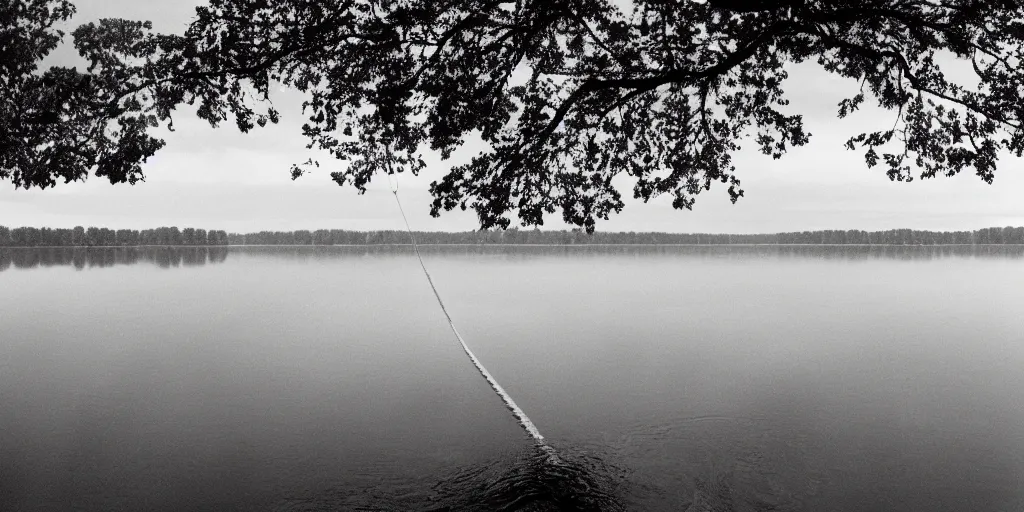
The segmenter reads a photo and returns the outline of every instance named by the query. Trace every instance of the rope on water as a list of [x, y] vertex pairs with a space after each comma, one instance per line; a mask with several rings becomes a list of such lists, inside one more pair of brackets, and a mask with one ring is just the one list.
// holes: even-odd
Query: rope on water
[[[539, 448], [554, 462], [560, 461], [554, 450], [549, 446], [535, 425], [526, 414], [490, 373], [475, 355], [458, 331], [449, 314], [425, 264], [418, 249], [418, 245], [398, 195], [397, 187], [392, 186], [391, 190], [397, 203], [412, 243], [415, 254], [442, 311], [452, 331], [460, 343], [464, 351], [473, 364], [510, 411], [515, 417], [520, 425], [534, 440]], [[392, 178], [388, 174], [389, 182]]]

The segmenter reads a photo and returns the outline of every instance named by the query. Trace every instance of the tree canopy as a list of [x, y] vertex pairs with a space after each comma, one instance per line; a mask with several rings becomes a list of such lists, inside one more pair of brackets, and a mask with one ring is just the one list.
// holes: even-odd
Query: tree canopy
[[[90, 64], [86, 71], [55, 66], [40, 72], [39, 61], [61, 41], [54, 24], [70, 19], [75, 10], [67, 0], [0, 0], [0, 177], [19, 187], [47, 187], [96, 174], [116, 183], [142, 180], [142, 163], [164, 145], [152, 130], [172, 123], [176, 107], [195, 104], [198, 116], [214, 125], [230, 121], [244, 132], [279, 120], [269, 94], [276, 83], [305, 93], [303, 132], [310, 148], [325, 151], [346, 163], [332, 178], [362, 191], [376, 174], [422, 171], [427, 148], [447, 158], [469, 138], [480, 137], [485, 148], [431, 185], [433, 216], [454, 208], [475, 209], [482, 228], [541, 224], [548, 214], [589, 230], [625, 205], [613, 179], [622, 174], [632, 185], [632, 195], [644, 201], [667, 193], [676, 208], [692, 209], [696, 196], [717, 182], [727, 187], [733, 202], [744, 194], [732, 157], [745, 139], [775, 159], [810, 140], [799, 112], [790, 112], [785, 92], [787, 63], [815, 62], [826, 71], [860, 84], [859, 92], [836, 106], [841, 119], [869, 101], [894, 112], [894, 123], [849, 136], [847, 148], [862, 151], [867, 167], [881, 166], [893, 181], [956, 175], [965, 169], [991, 183], [1001, 154], [1024, 154], [1024, 3], [1020, 0], [635, 0], [629, 3], [606, 0], [209, 0], [183, 35], [154, 33], [147, 22], [108, 19], [80, 26], [72, 32], [74, 46]], [[962, 81], [949, 78], [948, 62], [968, 62], [974, 75]], [[318, 163], [312, 159], [291, 169], [295, 178]]]

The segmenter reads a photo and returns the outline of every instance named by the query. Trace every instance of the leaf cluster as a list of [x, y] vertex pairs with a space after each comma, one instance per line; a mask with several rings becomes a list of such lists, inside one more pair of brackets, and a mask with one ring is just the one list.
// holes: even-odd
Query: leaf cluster
[[[15, 83], [16, 99], [5, 104], [1, 176], [21, 186], [49, 186], [53, 178], [80, 179], [91, 169], [115, 182], [141, 180], [140, 164], [162, 145], [147, 129], [167, 121], [178, 104], [195, 104], [200, 117], [216, 125], [231, 118], [242, 132], [279, 120], [268, 91], [279, 84], [305, 93], [303, 132], [310, 148], [325, 151], [346, 164], [332, 179], [363, 191], [375, 175], [422, 171], [427, 148], [447, 159], [470, 139], [481, 139], [485, 147], [431, 185], [433, 215], [457, 208], [475, 210], [482, 228], [539, 225], [552, 213], [588, 231], [624, 207], [621, 189], [630, 185], [633, 197], [646, 201], [667, 194], [676, 208], [692, 209], [697, 195], [719, 182], [735, 201], [745, 194], [731, 158], [746, 140], [774, 159], [810, 141], [801, 115], [790, 110], [785, 92], [789, 64], [811, 61], [829, 72], [861, 84], [858, 94], [839, 103], [837, 117], [847, 117], [869, 101], [896, 114], [893, 126], [851, 136], [846, 147], [863, 151], [868, 167], [882, 165], [892, 180], [951, 176], [967, 169], [991, 183], [1000, 154], [1024, 153], [1024, 70], [1024, 4], [1019, 0], [706, 0], [635, 0], [628, 11], [610, 0], [210, 0], [183, 36], [153, 34], [146, 23], [110, 19], [75, 30], [75, 44], [92, 65], [87, 72], [54, 68], [40, 75], [31, 72], [39, 56], [52, 49], [59, 37], [49, 26], [74, 12], [67, 2], [33, 0], [50, 11], [7, 9], [2, 14], [34, 29], [11, 36], [21, 45], [14, 66], [3, 68], [4, 80]], [[967, 84], [947, 77], [949, 61], [969, 62], [975, 73]], [[292, 167], [293, 178], [320, 164], [312, 159]]]

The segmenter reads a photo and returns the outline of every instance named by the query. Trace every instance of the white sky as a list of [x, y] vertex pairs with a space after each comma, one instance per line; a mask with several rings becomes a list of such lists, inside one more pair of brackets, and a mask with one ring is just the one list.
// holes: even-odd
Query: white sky
[[[644, 231], [745, 233], [829, 229], [887, 229], [903, 227], [941, 231], [1024, 224], [1024, 161], [1005, 155], [992, 186], [970, 174], [904, 183], [890, 182], [881, 168], [866, 169], [860, 152], [848, 151], [841, 145], [852, 133], [891, 126], [894, 114], [868, 108], [845, 121], [835, 118], [836, 104], [857, 85], [828, 75], [811, 64], [793, 68], [787, 87], [793, 111], [803, 113], [812, 142], [777, 161], [757, 153], [751, 140], [735, 160], [746, 194], [735, 206], [729, 202], [725, 187], [719, 186], [699, 196], [693, 211], [673, 210], [667, 197], [645, 205], [629, 199], [623, 213], [597, 225], [599, 231]], [[287, 168], [310, 157], [299, 129], [303, 120], [294, 94], [284, 94], [276, 106], [284, 115], [281, 124], [241, 135], [231, 124], [215, 129], [183, 113], [176, 116], [176, 133], [166, 133], [167, 146], [145, 165], [146, 182], [135, 185], [112, 185], [96, 176], [83, 183], [61, 184], [50, 190], [16, 190], [8, 183], [0, 183], [0, 224], [63, 227], [79, 225], [137, 229], [169, 225], [244, 231], [333, 228], [350, 229], [401, 229], [401, 219], [384, 179], [361, 197], [351, 187], [340, 188], [328, 177], [334, 163], [329, 161], [314, 173], [292, 182]], [[156, 31], [181, 33], [194, 13], [195, 0], [79, 0], [75, 25], [107, 16], [153, 20]], [[428, 170], [419, 177], [402, 176], [400, 192], [414, 230], [467, 230], [476, 228], [476, 216], [471, 212], [449, 212], [434, 220], [428, 214], [428, 183], [441, 177], [451, 164], [432, 157]], [[60, 48], [52, 62], [73, 62], [74, 53]], [[564, 228], [557, 213], [544, 228]], [[631, 197], [631, 186], [625, 181], [624, 196]]]

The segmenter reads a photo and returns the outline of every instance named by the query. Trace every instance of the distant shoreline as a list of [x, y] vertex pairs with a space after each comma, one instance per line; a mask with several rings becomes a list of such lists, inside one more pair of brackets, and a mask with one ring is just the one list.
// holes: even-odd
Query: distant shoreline
[[527, 246], [701, 246], [722, 245], [753, 246], [842, 245], [846, 246], [979, 245], [1024, 245], [1024, 227], [994, 227], [968, 231], [927, 231], [907, 229], [894, 229], [882, 231], [842, 230], [828, 230], [750, 234], [638, 232], [599, 232], [588, 234], [581, 230], [564, 231], [518, 230], [487, 230], [460, 232], [415, 232], [413, 239], [408, 232], [393, 230], [357, 231], [330, 229], [238, 233], [187, 227], [183, 229], [173, 226], [139, 230], [76, 226], [72, 229], [21, 227], [13, 229], [0, 225], [0, 246], [17, 247], [62, 247], [85, 246], [99, 247], [138, 246], [402, 246], [416, 241], [426, 246], [442, 245], [461, 246], [485, 245], [506, 246], [520, 245]]
[[[833, 244], [811, 243], [766, 243], [762, 244], [740, 243], [708, 244], [617, 243], [565, 244], [518, 244], [496, 243], [418, 243], [419, 247], [592, 247], [823, 247], [954, 247], [977, 246], [1024, 246], [1023, 244], [984, 243], [980, 244]], [[413, 247], [411, 243], [382, 243], [380, 244], [335, 244], [329, 245], [307, 244], [242, 244], [220, 245], [122, 245], [68, 246], [0, 246], [0, 250], [5, 249], [95, 249], [154, 248], [205, 248], [272, 247]]]

